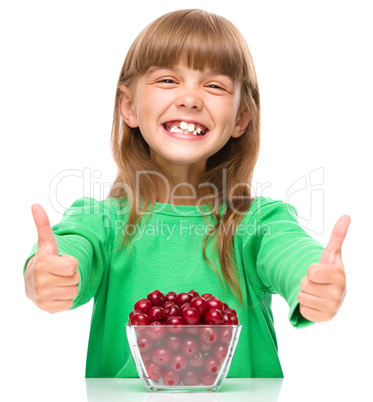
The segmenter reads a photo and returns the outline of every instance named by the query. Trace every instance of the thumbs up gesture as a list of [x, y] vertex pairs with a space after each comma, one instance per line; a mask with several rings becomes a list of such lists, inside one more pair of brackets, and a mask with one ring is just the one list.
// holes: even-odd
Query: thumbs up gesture
[[29, 260], [24, 274], [26, 296], [30, 299], [41, 309], [50, 313], [60, 312], [69, 309], [73, 303], [73, 298], [77, 295], [78, 291], [77, 285], [79, 281], [78, 265], [78, 261], [75, 257], [67, 255], [60, 256], [57, 242], [50, 225], [49, 218], [40, 204], [34, 204], [31, 208], [38, 235], [38, 246], [36, 254]]
[[334, 227], [329, 241], [321, 256], [319, 263], [311, 264], [308, 269], [307, 276], [301, 280], [301, 290], [298, 295], [298, 300], [300, 304], [300, 312], [304, 318], [314, 322], [323, 322], [331, 320], [337, 313], [343, 302], [346, 292], [346, 278], [341, 254], [343, 242], [346, 236], [350, 222], [350, 217], [344, 214], [337, 222]]

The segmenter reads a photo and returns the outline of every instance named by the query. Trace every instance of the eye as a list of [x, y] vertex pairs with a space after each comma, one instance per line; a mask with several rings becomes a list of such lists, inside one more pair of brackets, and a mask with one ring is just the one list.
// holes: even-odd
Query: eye
[[157, 82], [163, 83], [172, 84], [176, 82], [172, 79], [162, 79]]
[[206, 87], [211, 90], [213, 90], [213, 93], [221, 93], [227, 90], [225, 86], [217, 83], [213, 83], [209, 84], [206, 84]]

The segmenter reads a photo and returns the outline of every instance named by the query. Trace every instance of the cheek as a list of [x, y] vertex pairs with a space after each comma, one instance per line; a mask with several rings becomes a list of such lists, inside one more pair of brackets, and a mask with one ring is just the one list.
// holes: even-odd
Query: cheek
[[137, 110], [136, 110], [139, 121], [140, 119], [143, 123], [146, 122], [151, 123], [157, 122], [161, 119], [164, 113], [167, 109], [169, 107], [170, 101], [167, 96], [157, 93], [144, 93], [140, 103], [137, 106]]
[[215, 114], [221, 123], [225, 124], [226, 126], [233, 127], [235, 122], [237, 111], [237, 109], [234, 101], [232, 100], [222, 102], [218, 99], [210, 105]]

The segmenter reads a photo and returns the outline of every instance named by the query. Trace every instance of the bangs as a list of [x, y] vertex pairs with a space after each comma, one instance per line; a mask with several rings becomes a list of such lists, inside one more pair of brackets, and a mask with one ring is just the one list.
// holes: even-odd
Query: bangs
[[248, 66], [249, 52], [245, 41], [236, 27], [225, 18], [200, 10], [181, 10], [164, 15], [152, 23], [138, 36], [129, 52], [133, 54], [129, 62], [127, 74], [123, 71], [124, 75], [128, 75], [124, 79], [143, 74], [152, 66], [175, 66], [180, 63], [189, 68], [201, 71], [208, 69], [218, 71], [235, 79], [242, 80], [248, 80]]

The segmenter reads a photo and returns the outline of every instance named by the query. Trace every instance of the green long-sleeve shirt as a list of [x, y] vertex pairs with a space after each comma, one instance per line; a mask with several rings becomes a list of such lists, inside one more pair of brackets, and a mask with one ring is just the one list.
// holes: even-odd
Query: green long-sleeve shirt
[[[129, 208], [121, 208], [115, 198], [98, 201], [93, 198], [84, 197], [75, 201], [65, 212], [62, 221], [52, 227], [58, 243], [60, 255], [68, 254], [78, 258], [80, 279], [78, 295], [74, 299], [73, 309], [87, 303], [93, 296], [94, 300], [86, 366], [86, 377], [138, 377], [126, 337], [125, 325], [135, 302], [153, 290], [183, 292], [195, 289], [199, 294], [212, 293], [237, 310], [239, 322], [242, 326], [240, 338], [227, 377], [283, 377], [277, 350], [277, 343], [271, 306], [272, 294], [280, 294], [289, 304], [289, 319], [292, 325], [299, 328], [312, 324], [299, 314], [297, 295], [300, 290], [300, 281], [306, 275], [309, 264], [319, 262], [323, 248], [321, 244], [308, 235], [298, 222], [296, 209], [289, 204], [266, 197], [259, 197], [255, 199], [236, 230], [234, 237], [234, 248], [239, 277], [239, 284], [243, 294], [243, 304], [236, 308], [237, 300], [227, 285], [223, 287], [213, 270], [203, 259], [202, 244], [205, 235], [215, 222], [207, 214], [210, 224], [206, 223], [198, 207], [156, 203], [151, 217], [144, 216], [130, 248], [119, 249], [119, 242], [127, 229], [131, 234], [134, 227], [125, 229]], [[211, 238], [206, 245], [207, 256], [220, 270], [219, 257], [213, 250]], [[24, 267], [37, 250], [37, 242], [25, 262]], [[206, 212], [209, 205], [203, 205], [202, 209]], [[222, 206], [220, 211], [224, 213], [226, 206]]]

